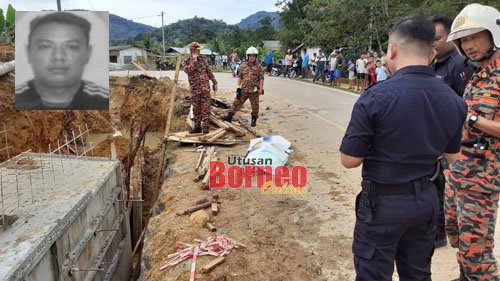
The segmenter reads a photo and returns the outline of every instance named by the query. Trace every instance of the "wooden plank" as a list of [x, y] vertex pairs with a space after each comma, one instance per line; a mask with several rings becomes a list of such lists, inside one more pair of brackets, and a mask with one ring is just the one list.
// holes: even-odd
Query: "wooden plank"
[[134, 65], [140, 70], [147, 76], [152, 77], [141, 65], [134, 61], [134, 62], [131, 63]]
[[222, 256], [215, 259], [202, 267], [202, 273], [206, 273], [210, 271], [217, 266], [221, 264], [225, 261], [225, 257]]
[[201, 151], [198, 159], [197, 164], [195, 168], [195, 170], [199, 170], [198, 169], [200, 166], [202, 162], [204, 153], [205, 153], [205, 151]]
[[171, 122], [173, 114], [176, 97], [179, 75], [181, 60], [181, 56], [177, 56], [177, 62], [175, 74], [173, 87], [172, 88], [170, 104], [169, 111], [168, 113], [166, 126], [165, 128], [164, 139], [167, 139], [170, 131]]
[[227, 132], [226, 129], [221, 129], [223, 130], [211, 137], [212, 138], [207, 139], [207, 142], [212, 142], [220, 138], [221, 137]]
[[178, 216], [192, 213], [201, 209], [203, 209], [211, 207], [212, 202], [209, 202], [202, 204], [191, 207], [184, 210], [175, 214], [178, 215]]
[[236, 133], [237, 136], [244, 136], [246, 135], [246, 131], [238, 126], [229, 122], [222, 120], [218, 119], [212, 112], [210, 116], [210, 121], [215, 124], [219, 127], [222, 128], [226, 128]]
[[202, 140], [207, 140], [211, 138], [215, 135], [220, 134], [220, 132], [225, 130], [226, 129], [220, 128], [207, 134], [205, 134], [201, 136], [199, 136], [199, 139]]
[[248, 142], [248, 140], [239, 141], [235, 140], [217, 140], [210, 143], [209, 143], [205, 141], [198, 140], [200, 139], [185, 138], [174, 136], [170, 136], [166, 139], [169, 141], [175, 141], [188, 144], [208, 144], [227, 145], [233, 145], [240, 142]]

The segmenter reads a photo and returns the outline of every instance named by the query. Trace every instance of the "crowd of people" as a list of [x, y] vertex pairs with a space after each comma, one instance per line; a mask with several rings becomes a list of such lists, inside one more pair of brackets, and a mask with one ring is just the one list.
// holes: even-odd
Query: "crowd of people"
[[[313, 83], [321, 79], [322, 83], [340, 87], [342, 77], [347, 78], [349, 82], [348, 88], [354, 90], [361, 91], [372, 85], [386, 80], [389, 75], [388, 69], [386, 65], [386, 54], [383, 49], [380, 53], [380, 57], [378, 52], [362, 52], [358, 55], [351, 56], [359, 59], [350, 58], [346, 61], [340, 49], [336, 49], [327, 57], [321, 48], [318, 53], [314, 52], [311, 57], [306, 47], [299, 53], [293, 54], [289, 49], [283, 59], [284, 63], [284, 77], [288, 76], [289, 70], [296, 62], [297, 68], [297, 76], [307, 79], [312, 78]], [[270, 75], [272, 67], [276, 64], [275, 56], [270, 49], [268, 50], [265, 58], [266, 70]]]

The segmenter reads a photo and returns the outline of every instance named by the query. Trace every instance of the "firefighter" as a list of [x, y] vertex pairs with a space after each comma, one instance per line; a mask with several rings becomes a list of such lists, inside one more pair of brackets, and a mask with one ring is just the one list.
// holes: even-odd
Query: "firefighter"
[[223, 120], [231, 122], [234, 115], [242, 106], [248, 98], [250, 100], [252, 110], [251, 115], [251, 125], [252, 127], [256, 126], [259, 110], [259, 96], [264, 93], [263, 87], [264, 81], [263, 69], [257, 62], [258, 51], [255, 47], [251, 47], [246, 50], [247, 62], [243, 63], [239, 73], [239, 78], [237, 84], [237, 94], [233, 103], [226, 116], [222, 117]]
[[200, 56], [200, 50], [204, 48], [198, 42], [193, 42], [190, 46], [190, 50], [191, 56], [184, 62], [184, 70], [188, 77], [190, 88], [192, 94], [191, 101], [193, 108], [195, 127], [189, 131], [190, 134], [201, 133], [203, 128], [203, 133], [205, 134], [209, 132], [209, 123], [211, 98], [210, 93], [210, 80], [212, 81], [214, 93], [217, 91], [217, 82], [213, 73], [211, 70], [207, 60]]

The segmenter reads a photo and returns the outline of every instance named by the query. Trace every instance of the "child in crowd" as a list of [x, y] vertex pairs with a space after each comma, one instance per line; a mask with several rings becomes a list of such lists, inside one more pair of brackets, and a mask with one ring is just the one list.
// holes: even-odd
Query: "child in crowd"
[[382, 63], [379, 59], [376, 64], [377, 65], [376, 72], [376, 83], [379, 83], [386, 80], [387, 78], [386, 71], [386, 67], [382, 65]]
[[368, 86], [370, 86], [376, 83], [376, 75], [375, 71], [376, 67], [374, 62], [370, 61], [369, 61], [367, 65], [368, 77]]
[[352, 60], [353, 59], [349, 59], [348, 64], [349, 77], [348, 75], [349, 83], [349, 89], [353, 89], [354, 91], [354, 81], [356, 77], [355, 76], [355, 66]]

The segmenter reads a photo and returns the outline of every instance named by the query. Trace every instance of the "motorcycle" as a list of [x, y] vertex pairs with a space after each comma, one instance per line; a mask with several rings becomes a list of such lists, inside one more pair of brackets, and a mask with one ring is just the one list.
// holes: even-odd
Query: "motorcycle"
[[274, 76], [279, 76], [283, 74], [284, 74], [285, 66], [280, 64], [274, 64], [272, 67], [271, 71], [271, 75]]
[[230, 69], [231, 67], [231, 72], [233, 77], [237, 77], [239, 76], [239, 72], [241, 67], [241, 63], [240, 61], [236, 62], [235, 60], [235, 62], [231, 64]]
[[299, 66], [297, 60], [294, 60], [292, 67], [290, 67], [289, 66], [288, 71], [287, 75], [291, 78], [294, 78], [298, 76], [299, 70]]

